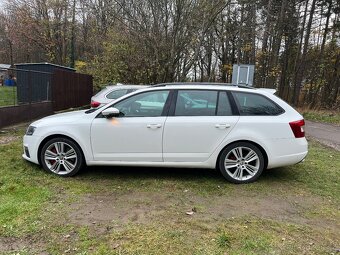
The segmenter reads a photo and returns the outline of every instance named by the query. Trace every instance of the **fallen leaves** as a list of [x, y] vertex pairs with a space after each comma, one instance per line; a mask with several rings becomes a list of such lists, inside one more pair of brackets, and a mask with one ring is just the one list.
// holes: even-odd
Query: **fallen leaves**
[[192, 216], [193, 215], [197, 212], [197, 210], [194, 206], [192, 209], [186, 212], [186, 215]]

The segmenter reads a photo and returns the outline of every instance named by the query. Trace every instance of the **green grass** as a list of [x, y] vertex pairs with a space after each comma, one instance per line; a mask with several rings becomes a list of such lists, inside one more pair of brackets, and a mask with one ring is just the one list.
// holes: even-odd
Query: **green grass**
[[303, 109], [299, 111], [304, 117], [305, 119], [313, 121], [328, 123], [338, 125], [340, 125], [340, 112], [338, 111], [321, 111], [323, 110], [318, 111], [314, 110]]
[[334, 251], [337, 244], [331, 232], [325, 232], [305, 226], [274, 221], [266, 219], [251, 218], [247, 218], [247, 224], [245, 218], [239, 218], [235, 220], [226, 220], [219, 222], [218, 227], [208, 222], [204, 222], [193, 219], [179, 220], [174, 224], [159, 224], [162, 222], [156, 222], [145, 225], [127, 225], [124, 230], [114, 230], [104, 235], [99, 236], [91, 232], [87, 229], [74, 227], [74, 239], [68, 242], [61, 242], [57, 244], [50, 244], [49, 251], [53, 254], [59, 254], [67, 250], [77, 250], [78, 254], [198, 254], [236, 254], [329, 254]]
[[0, 107], [3, 106], [8, 106], [15, 105], [16, 103], [17, 92], [17, 88], [15, 87], [0, 86]]
[[[310, 141], [310, 152], [305, 162], [294, 166], [266, 171], [258, 182], [247, 185], [233, 185], [225, 181], [218, 172], [211, 170], [90, 167], [73, 178], [60, 178], [46, 173], [38, 166], [21, 160], [22, 142], [18, 140], [6, 145], [0, 145], [0, 254], [11, 254], [15, 251], [1, 250], [1, 241], [25, 243], [15, 254], [35, 254], [45, 250], [52, 254], [242, 254], [327, 254], [334, 253], [340, 242], [340, 233], [336, 226], [340, 225], [340, 216], [338, 208], [340, 197], [339, 183], [340, 153]], [[146, 217], [150, 213], [149, 220], [141, 221], [112, 219], [92, 224], [72, 221], [70, 214], [78, 203], [88, 196], [116, 197], [116, 208], [127, 214], [146, 207]], [[246, 197], [262, 200], [273, 197], [293, 205], [291, 209], [298, 211], [287, 214], [269, 216], [258, 212], [228, 215], [228, 210], [238, 212], [232, 205]], [[216, 201], [232, 201], [217, 212]], [[24, 131], [21, 130], [0, 135], [1, 136], [19, 136]], [[192, 216], [185, 215], [185, 210], [196, 207], [196, 213]], [[262, 211], [270, 211], [272, 205], [268, 204]], [[303, 202], [310, 199], [311, 204]], [[241, 203], [240, 207], [248, 206]], [[159, 197], [163, 198], [155, 201]]]

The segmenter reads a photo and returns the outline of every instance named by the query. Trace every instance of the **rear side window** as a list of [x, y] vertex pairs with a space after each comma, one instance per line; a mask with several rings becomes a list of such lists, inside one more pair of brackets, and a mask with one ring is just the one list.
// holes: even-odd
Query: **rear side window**
[[177, 96], [175, 112], [175, 116], [228, 116], [232, 115], [232, 111], [226, 91], [201, 90], [179, 90]]
[[179, 90], [177, 98], [175, 112], [175, 116], [215, 116], [217, 97], [218, 91], [190, 90]]
[[120, 90], [115, 90], [106, 95], [106, 98], [111, 99], [115, 99], [119, 98], [128, 93], [128, 90], [126, 89], [118, 89]]
[[241, 92], [233, 92], [233, 94], [239, 107], [240, 115], [252, 116], [255, 115], [278, 115], [284, 112], [284, 110], [272, 101], [266, 97], [265, 96], [251, 93]]

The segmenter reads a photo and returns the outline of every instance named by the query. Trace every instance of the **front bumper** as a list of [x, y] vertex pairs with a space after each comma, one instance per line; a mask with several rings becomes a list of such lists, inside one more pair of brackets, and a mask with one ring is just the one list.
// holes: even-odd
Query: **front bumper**
[[23, 146], [24, 152], [22, 156], [25, 160], [32, 162], [36, 164], [39, 164], [38, 156], [38, 152], [40, 141], [40, 137], [32, 135], [33, 136], [29, 136], [25, 135], [23, 139]]

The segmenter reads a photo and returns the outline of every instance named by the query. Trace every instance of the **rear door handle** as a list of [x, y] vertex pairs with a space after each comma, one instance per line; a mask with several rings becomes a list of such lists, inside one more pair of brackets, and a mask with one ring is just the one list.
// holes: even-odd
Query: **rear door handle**
[[154, 129], [160, 128], [163, 126], [160, 124], [149, 124], [148, 123], [147, 128]]
[[216, 124], [215, 127], [221, 129], [225, 129], [230, 127], [232, 125], [228, 124]]

